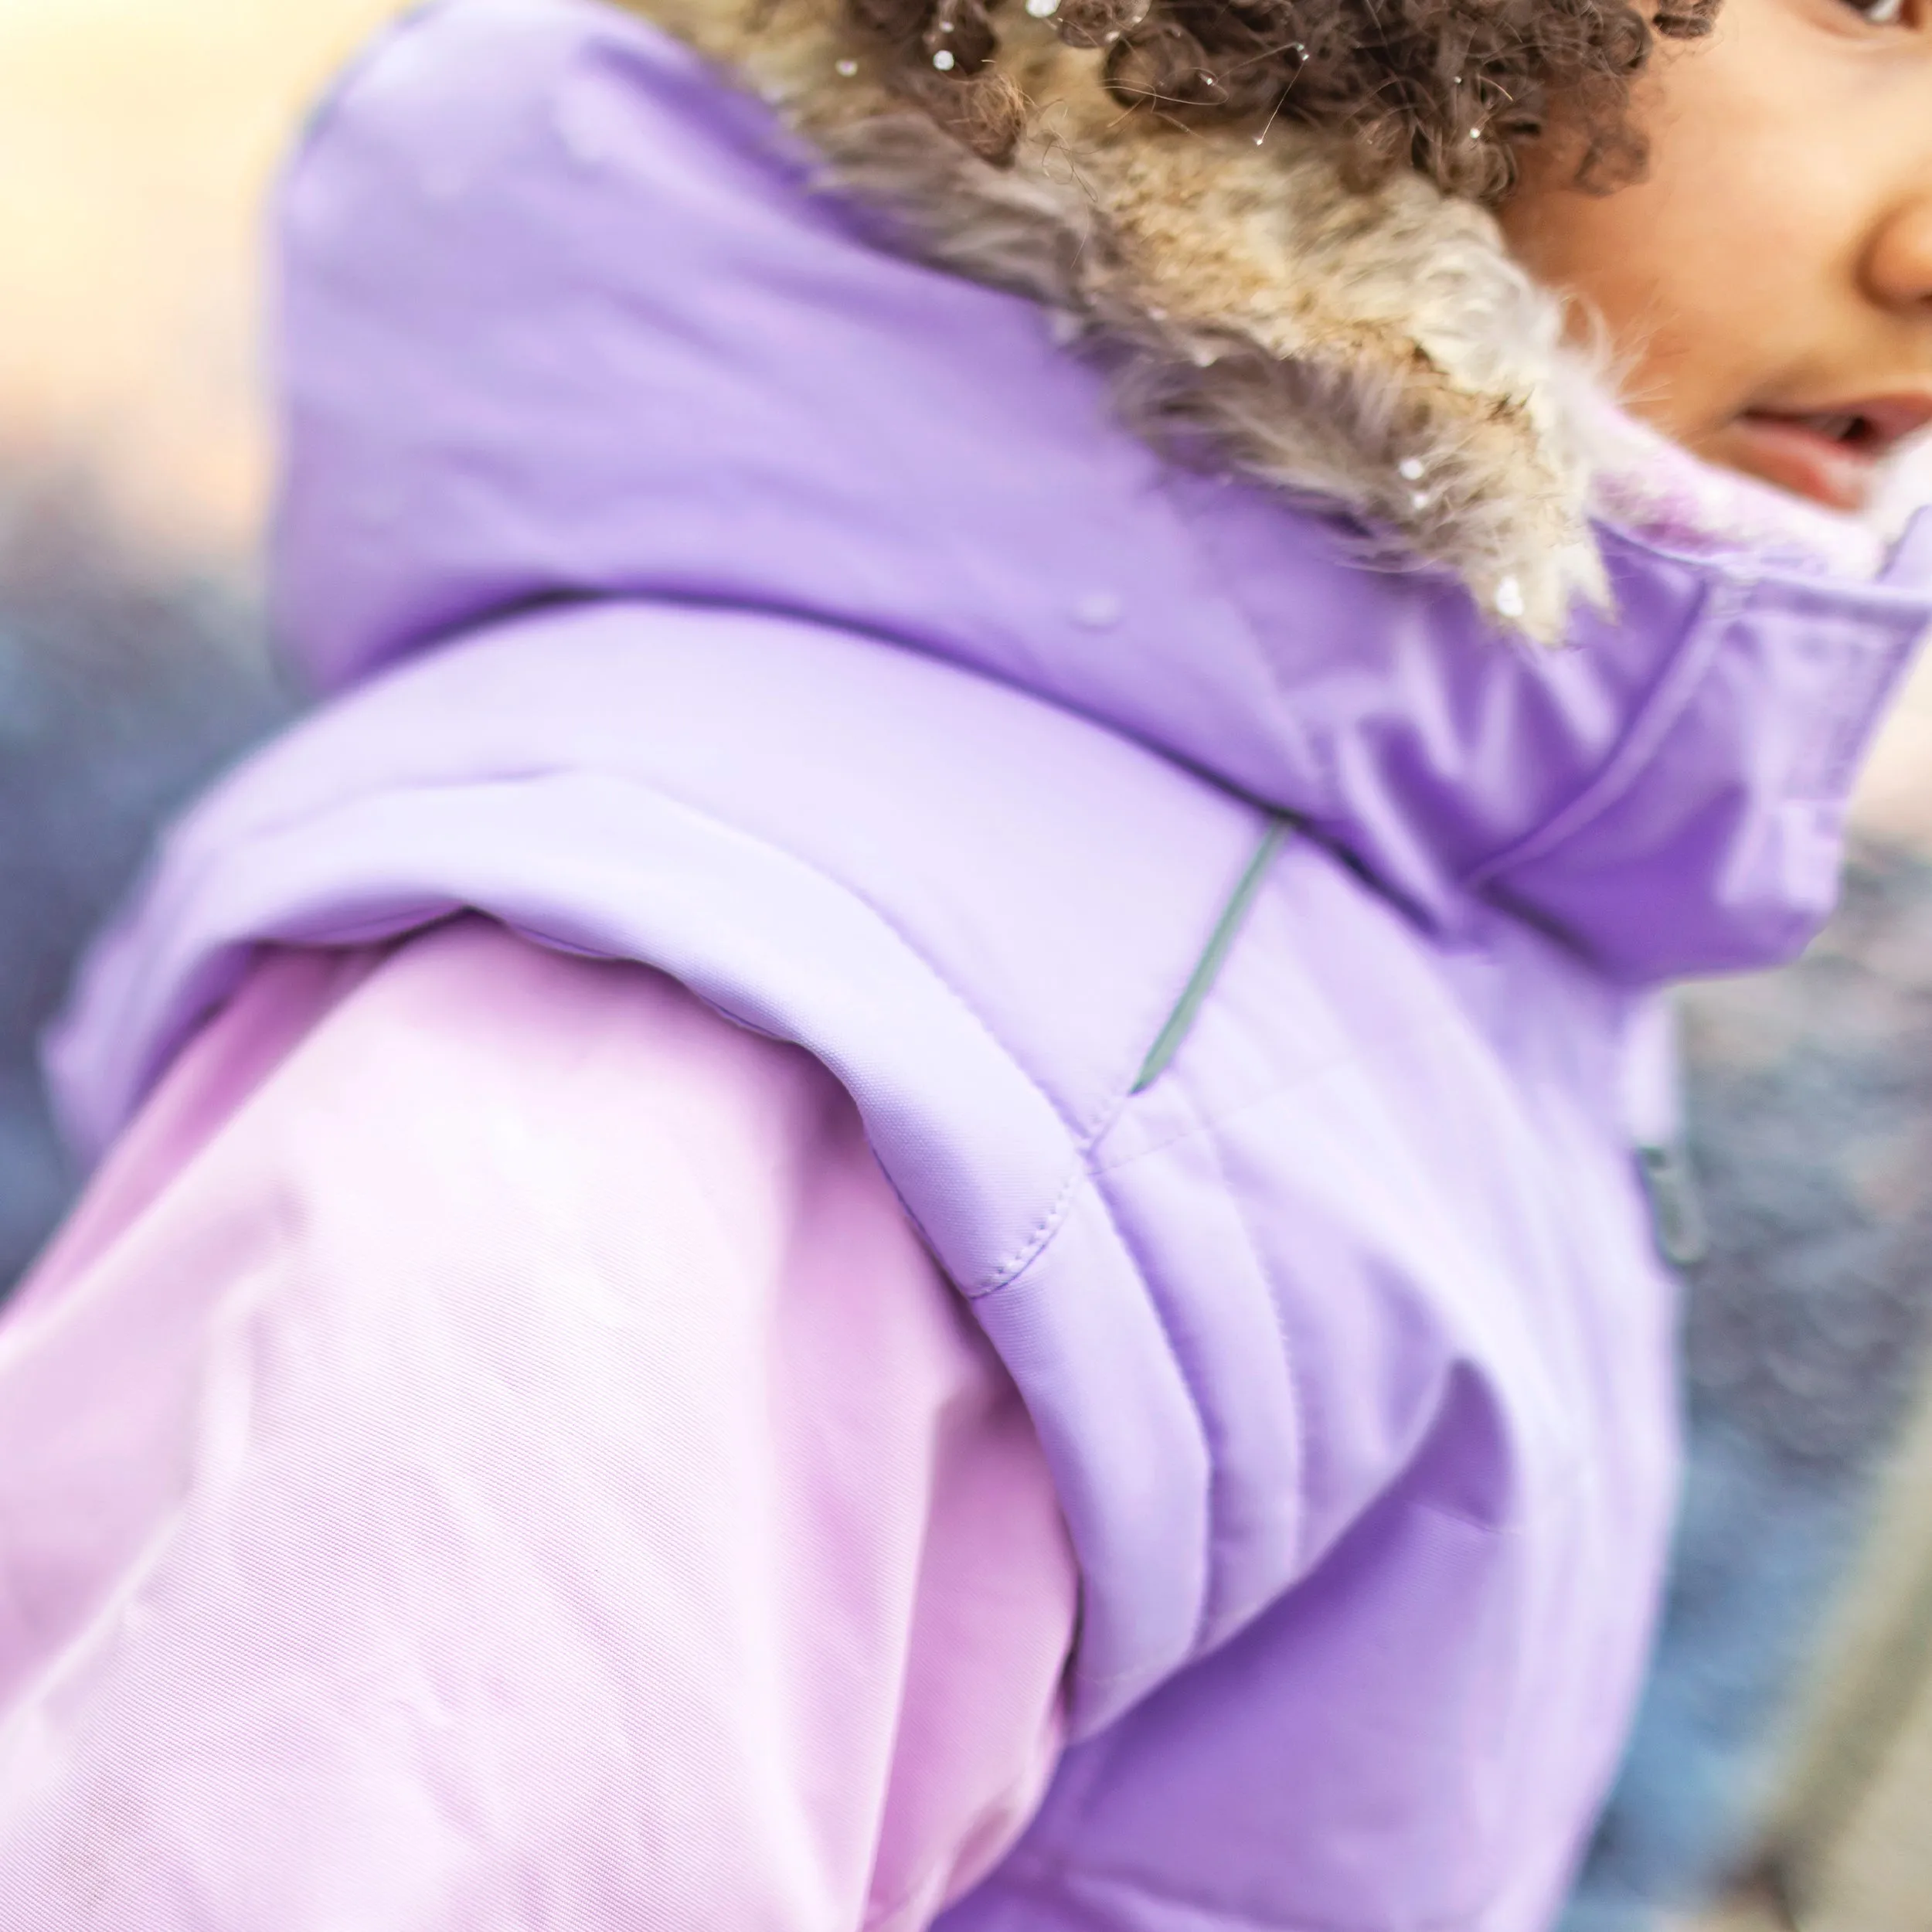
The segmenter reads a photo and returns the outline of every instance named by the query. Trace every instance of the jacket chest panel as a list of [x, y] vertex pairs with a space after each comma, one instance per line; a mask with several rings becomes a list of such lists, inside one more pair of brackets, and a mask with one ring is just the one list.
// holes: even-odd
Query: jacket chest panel
[[[1038, 1834], [1040, 1853], [1154, 1892], [1182, 1884], [1196, 1842], [1231, 1848], [1213, 1874], [1185, 1877], [1193, 1903], [1260, 1924], [1488, 1926], [1534, 1811], [1555, 1843], [1574, 1837], [1608, 1773], [1649, 1630], [1674, 1490], [1673, 1282], [1658, 1264], [1616, 1103], [1624, 1002], [1534, 936], [1504, 935], [1493, 951], [1449, 961], [1386, 903], [1312, 847], [1284, 859], [1170, 1073], [1131, 1106], [1098, 1151], [1108, 1200], [1145, 1272], [1213, 1446], [1215, 1589], [1204, 1640], [1230, 1640], [1075, 1757]], [[1291, 1871], [1294, 1896], [1264, 1896]]]

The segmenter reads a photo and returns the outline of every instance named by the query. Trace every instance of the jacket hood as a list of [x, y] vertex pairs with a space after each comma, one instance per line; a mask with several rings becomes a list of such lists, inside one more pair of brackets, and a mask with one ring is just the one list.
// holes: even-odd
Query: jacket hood
[[[274, 583], [281, 634], [304, 672], [333, 689], [459, 630], [551, 600], [635, 597], [787, 611], [949, 658], [1100, 719], [1313, 828], [1424, 920], [1452, 935], [1500, 900], [1632, 981], [1764, 962], [1800, 945], [1829, 904], [1844, 792], [1883, 699], [1931, 611], [1932, 542], [1908, 538], [1881, 582], [1843, 583], [1748, 554], [1696, 555], [1607, 526], [1594, 533], [1616, 613], [1580, 612], [1560, 652], [1509, 641], [1444, 562], [1367, 554], [1359, 518], [1325, 512], [1209, 461], [1179, 463], [1122, 426], [1116, 406], [1124, 352], [1103, 340], [1070, 354], [1080, 317], [913, 257], [891, 197], [824, 192], [823, 154], [682, 41], [594, 0], [440, 0], [388, 35], [321, 111], [284, 194], [281, 298], [287, 466]], [[862, 115], [876, 175], [895, 140], [913, 151], [894, 179], [920, 180], [940, 136]], [[1196, 288], [1202, 341], [1248, 298]], [[1560, 577], [1580, 554], [1557, 521], [1539, 526]], [[1530, 299], [1503, 264], [1492, 309]]]

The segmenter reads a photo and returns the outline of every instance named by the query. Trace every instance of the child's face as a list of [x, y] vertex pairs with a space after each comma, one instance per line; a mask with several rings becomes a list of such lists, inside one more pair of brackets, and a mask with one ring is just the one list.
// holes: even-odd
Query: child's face
[[1504, 210], [1503, 223], [1519, 257], [1548, 285], [1573, 291], [1602, 317], [1628, 372], [1628, 396], [1637, 412], [1699, 454], [1844, 510], [1865, 506], [1885, 454], [1932, 418], [1932, 0], [1724, 0], [1716, 33], [1706, 43], [1662, 43], [1634, 111], [1651, 144], [1652, 165], [1645, 181], [1604, 199], [1570, 189], [1556, 158]]

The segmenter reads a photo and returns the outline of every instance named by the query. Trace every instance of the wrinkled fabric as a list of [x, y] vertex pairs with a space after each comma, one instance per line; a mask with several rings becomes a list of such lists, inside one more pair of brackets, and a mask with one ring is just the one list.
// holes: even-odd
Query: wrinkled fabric
[[870, 1156], [849, 1100], [810, 1057], [730, 1027], [670, 981], [636, 968], [567, 960], [471, 921], [383, 951], [271, 956], [188, 1051], [108, 1164], [0, 1339], [0, 1921], [70, 1932], [410, 1932], [512, 1926], [917, 1928], [996, 1858], [1030, 1813], [1058, 1748], [1060, 1679], [1073, 1624], [1074, 1570], [1038, 1444], [1012, 1385], [918, 1243]]
[[[336, 701], [190, 818], [88, 974], [53, 1056], [66, 1114], [83, 1144], [106, 1141], [264, 942], [361, 944], [475, 907], [556, 948], [651, 964], [744, 1026], [808, 1047], [850, 1094], [900, 1201], [1006, 1362], [1037, 1427], [1081, 1568], [1071, 1748], [1026, 1838], [947, 1922], [957, 1932], [1196, 1932], [1205, 1924], [1372, 1932], [1529, 1932], [1549, 1923], [1617, 1753], [1647, 1644], [1675, 1482], [1674, 1293], [1631, 1151], [1655, 989], [1672, 975], [1767, 964], [1799, 948], [1832, 901], [1845, 790], [1879, 711], [1932, 611], [1932, 525], [1867, 584], [1606, 529], [1615, 612], [1580, 617], [1565, 651], [1512, 648], [1438, 574], [1368, 567], [1358, 534], [1263, 492], [1168, 465], [1112, 422], [1103, 374], [1067, 353], [1029, 304], [895, 257], [754, 102], [651, 29], [580, 0], [445, 0], [397, 30], [324, 111], [282, 200], [281, 360], [289, 450], [276, 594], [290, 648]], [[1209, 986], [1197, 975], [1238, 881], [1282, 816], [1296, 825]], [[1158, 1080], [1139, 1077], [1183, 1003], [1192, 1020]]]

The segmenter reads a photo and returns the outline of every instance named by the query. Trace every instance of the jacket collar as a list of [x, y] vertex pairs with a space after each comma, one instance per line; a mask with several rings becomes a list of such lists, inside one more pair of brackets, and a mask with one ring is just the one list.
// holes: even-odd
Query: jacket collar
[[997, 61], [1027, 105], [1023, 131], [1010, 165], [981, 162], [886, 87], [871, 46], [849, 35], [835, 0], [624, 0], [748, 82], [813, 145], [823, 177], [886, 216], [896, 242], [939, 264], [1037, 300], [1110, 359], [1124, 412], [1158, 442], [1204, 440], [1238, 474], [1345, 509], [1399, 552], [1450, 568], [1505, 626], [1548, 641], [1562, 636], [1573, 602], [1601, 599], [1606, 583], [1588, 521], [1594, 467], [1590, 371], [1563, 343], [1560, 311], [1513, 263], [1489, 214], [1404, 172], [1369, 194], [1350, 189], [1328, 143], [1294, 124], [1276, 123], [1260, 144], [1240, 130], [1202, 131], [1122, 111], [1100, 83], [1100, 51], [1073, 49], [1017, 8], [1002, 17]]

